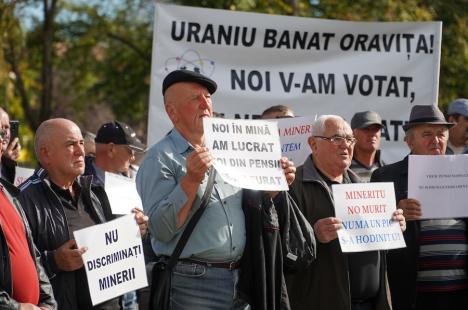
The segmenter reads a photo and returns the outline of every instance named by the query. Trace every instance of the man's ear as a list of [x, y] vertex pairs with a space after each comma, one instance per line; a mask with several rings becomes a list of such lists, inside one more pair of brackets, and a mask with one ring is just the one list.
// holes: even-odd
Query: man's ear
[[39, 158], [38, 158], [42, 165], [46, 165], [51, 161], [51, 157], [52, 155], [49, 150], [45, 145], [42, 145], [39, 149]]
[[451, 115], [449, 115], [448, 118], [448, 122], [455, 123], [456, 125], [457, 121], [457, 118], [455, 116]]
[[316, 152], [316, 148], [317, 146], [315, 138], [312, 136], [311, 135], [308, 139], [308, 143], [310, 147], [310, 148], [312, 151], [312, 153]]
[[178, 118], [177, 114], [177, 110], [174, 105], [173, 103], [169, 102], [168, 101], [165, 105], [165, 109], [168, 116], [173, 124], [174, 124], [177, 122]]
[[110, 143], [106, 144], [106, 151], [107, 155], [109, 158], [113, 158], [116, 150], [115, 148], [115, 144], [113, 143]]

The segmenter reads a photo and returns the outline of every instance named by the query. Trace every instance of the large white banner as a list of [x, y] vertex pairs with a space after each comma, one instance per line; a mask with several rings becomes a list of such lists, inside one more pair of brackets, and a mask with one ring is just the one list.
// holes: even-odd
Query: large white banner
[[266, 107], [281, 104], [291, 107], [296, 115], [333, 114], [341, 115], [349, 121], [355, 112], [373, 110], [381, 115], [387, 127], [383, 132], [383, 157], [388, 161], [400, 160], [408, 152], [403, 142], [402, 126], [408, 118], [411, 107], [416, 104], [437, 104], [442, 22], [354, 22], [261, 14], [157, 4], [156, 9], [152, 64], [148, 135], [149, 144], [153, 144], [164, 136], [172, 126], [164, 110], [161, 84], [165, 76], [171, 71], [181, 68], [198, 70], [218, 83], [218, 91], [213, 95], [214, 110], [228, 118], [256, 118]]

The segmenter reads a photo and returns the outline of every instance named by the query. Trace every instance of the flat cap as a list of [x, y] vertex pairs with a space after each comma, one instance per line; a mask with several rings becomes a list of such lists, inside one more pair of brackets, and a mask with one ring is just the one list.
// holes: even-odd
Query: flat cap
[[209, 78], [197, 72], [184, 69], [180, 69], [171, 72], [167, 75], [163, 81], [162, 88], [162, 94], [164, 95], [167, 89], [171, 86], [176, 83], [183, 82], [190, 82], [197, 83], [207, 88], [210, 94], [212, 94], [216, 91], [217, 87], [216, 82]]
[[382, 128], [383, 127], [382, 120], [379, 114], [373, 111], [365, 111], [363, 112], [359, 112], [355, 113], [351, 120], [351, 128], [354, 129], [361, 129], [366, 128], [372, 125], [378, 125]]

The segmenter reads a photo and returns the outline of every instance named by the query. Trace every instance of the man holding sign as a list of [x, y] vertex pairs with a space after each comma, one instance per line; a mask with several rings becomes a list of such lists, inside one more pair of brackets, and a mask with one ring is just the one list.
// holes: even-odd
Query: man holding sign
[[[177, 70], [168, 74], [164, 80], [162, 89], [165, 109], [174, 127], [165, 137], [148, 151], [137, 175], [137, 188], [142, 199], [144, 210], [150, 218], [150, 229], [152, 237], [153, 248], [157, 255], [168, 256], [172, 254], [186, 223], [200, 204], [200, 199], [207, 185], [207, 171], [213, 164], [213, 159], [204, 143], [203, 119], [213, 117], [211, 96], [216, 90], [217, 86], [215, 82], [197, 72], [185, 70]], [[207, 208], [195, 227], [172, 273], [171, 294], [171, 309], [243, 309], [247, 305], [238, 299], [236, 288], [239, 276], [240, 261], [246, 245], [246, 231], [252, 227], [246, 227], [243, 209], [243, 190], [226, 183], [218, 174]], [[287, 301], [284, 286], [267, 283], [268, 287], [277, 289], [268, 296], [268, 304], [257, 309], [279, 309], [279, 304]], [[295, 167], [284, 158], [281, 162], [288, 181], [293, 182]], [[282, 281], [282, 274], [273, 269], [260, 282], [276, 276], [275, 280]], [[263, 294], [262, 289], [246, 293], [255, 294]], [[271, 204], [271, 198], [264, 197], [263, 202]]]
[[[35, 172], [21, 187], [20, 200], [27, 216], [35, 243], [40, 251], [43, 263], [52, 285], [59, 309], [68, 310], [107, 309], [118, 309], [118, 300], [114, 299], [93, 307], [91, 301], [82, 256], [86, 249], [77, 247], [72, 235], [74, 231], [108, 221], [103, 209], [107, 207], [100, 201], [91, 188], [91, 176], [82, 176], [85, 167], [84, 160], [84, 143], [80, 128], [73, 122], [66, 119], [57, 118], [48, 120], [42, 123], [36, 131], [35, 142], [35, 148], [36, 156], [41, 166]], [[135, 218], [140, 225], [140, 230], [144, 232], [146, 225], [142, 212], [136, 214]]]
[[[353, 154], [353, 148], [356, 140], [348, 123], [339, 116], [331, 115], [322, 115], [315, 122], [312, 129], [313, 134], [308, 141], [313, 154], [305, 161], [304, 165], [298, 168], [297, 177], [291, 187], [291, 191], [304, 215], [313, 226], [317, 241], [317, 259], [308, 270], [288, 277], [287, 282], [292, 309], [352, 310], [357, 309], [391, 309], [386, 276], [385, 252], [377, 251], [346, 253], [342, 252], [337, 235], [337, 231], [342, 228], [341, 219], [335, 217], [334, 202], [332, 191], [332, 184], [346, 184], [359, 182], [359, 178], [349, 169]], [[401, 209], [393, 212], [393, 220], [400, 222], [401, 229], [405, 230], [405, 222]]]
[[[394, 182], [396, 199], [399, 208], [403, 209], [404, 215], [408, 221], [408, 229], [404, 234], [407, 248], [390, 252], [388, 256], [388, 266], [389, 280], [394, 308], [398, 310], [415, 309], [468, 309], [468, 276], [467, 272], [468, 236], [468, 221], [464, 219], [442, 219], [420, 220], [423, 211], [419, 201], [408, 197], [408, 155], [403, 160], [375, 171], [371, 178], [371, 182]], [[411, 111], [409, 122], [403, 126], [406, 134], [405, 140], [413, 155], [445, 155], [449, 133], [449, 128], [454, 125], [446, 121], [441, 111], [435, 105], [415, 105]], [[446, 206], [441, 204], [440, 208], [448, 207], [448, 201]]]

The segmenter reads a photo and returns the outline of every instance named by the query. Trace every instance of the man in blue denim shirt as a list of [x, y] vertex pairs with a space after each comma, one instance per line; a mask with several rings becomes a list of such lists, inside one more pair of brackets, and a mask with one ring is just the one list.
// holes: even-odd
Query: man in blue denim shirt
[[[148, 151], [137, 175], [137, 189], [142, 199], [144, 209], [149, 218], [149, 227], [153, 237], [152, 243], [155, 254], [170, 256], [174, 249], [189, 218], [199, 206], [201, 197], [206, 187], [208, 169], [211, 167], [213, 159], [204, 144], [203, 118], [213, 116], [211, 97], [217, 86], [215, 82], [199, 73], [186, 70], [177, 70], [170, 73], [163, 82], [163, 90], [165, 109], [174, 126], [170, 133]], [[171, 292], [171, 309], [219, 309], [246, 308], [245, 304], [237, 300], [235, 290], [238, 277], [239, 260], [242, 256], [246, 240], [244, 214], [242, 208], [242, 190], [226, 183], [217, 176], [208, 206], [192, 233], [173, 272]], [[295, 169], [290, 162], [282, 161], [285, 173], [293, 178]]]

